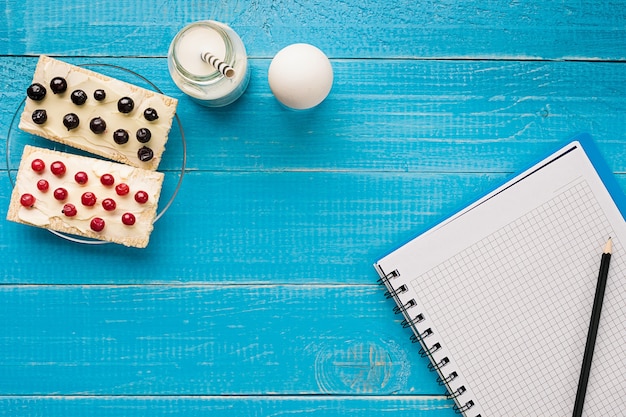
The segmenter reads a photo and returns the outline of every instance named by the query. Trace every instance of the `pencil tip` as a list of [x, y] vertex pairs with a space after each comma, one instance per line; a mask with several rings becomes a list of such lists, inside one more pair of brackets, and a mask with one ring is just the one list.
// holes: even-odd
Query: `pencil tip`
[[612, 240], [610, 236], [606, 244], [604, 249], [604, 253], [610, 254], [612, 251]]

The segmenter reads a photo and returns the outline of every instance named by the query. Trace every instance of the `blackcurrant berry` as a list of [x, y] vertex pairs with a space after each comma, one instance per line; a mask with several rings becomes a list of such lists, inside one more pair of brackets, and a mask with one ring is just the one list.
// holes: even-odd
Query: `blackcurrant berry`
[[144, 116], [146, 120], [151, 121], [157, 120], [159, 116], [158, 117], [157, 111], [153, 108], [148, 108], [144, 110]]
[[47, 114], [46, 110], [42, 109], [36, 109], [32, 114], [32, 119], [34, 123], [39, 125], [44, 124], [47, 120]]
[[141, 128], [137, 130], [136, 135], [137, 140], [141, 143], [147, 143], [151, 138], [151, 132], [149, 129], [145, 128]]
[[145, 162], [147, 162], [153, 159], [154, 155], [152, 149], [144, 146], [138, 150], [137, 155], [140, 161]]
[[77, 105], [82, 105], [86, 102], [88, 97], [86, 93], [82, 90], [78, 89], [79, 90], [75, 90], [72, 92], [70, 97], [72, 102]]
[[36, 101], [40, 101], [41, 100], [45, 97], [46, 93], [46, 88], [42, 85], [38, 83], [32, 83], [27, 89], [27, 96], [31, 99]]
[[64, 126], [69, 130], [67, 131], [77, 128], [79, 125], [79, 119], [77, 115], [73, 113], [68, 113], [70, 114], [65, 115], [63, 119], [63, 122]]
[[102, 89], [98, 89], [94, 91], [93, 95], [95, 100], [97, 101], [101, 101], [105, 99], [106, 98], [106, 94], [104, 90]]
[[134, 101], [129, 97], [124, 97], [120, 99], [119, 100], [117, 106], [118, 106], [118, 110], [122, 113], [130, 113], [134, 108]]
[[106, 122], [100, 117], [95, 117], [97, 118], [93, 118], [90, 122], [90, 130], [95, 133], [99, 134], [103, 133], [106, 129]]
[[67, 83], [65, 79], [61, 77], [56, 77], [51, 80], [50, 85], [51, 91], [55, 94], [60, 94], [66, 91], [67, 89]]
[[117, 129], [113, 134], [113, 138], [115, 142], [116, 143], [120, 145], [127, 143], [129, 139], [129, 135], [127, 131], [123, 129]]

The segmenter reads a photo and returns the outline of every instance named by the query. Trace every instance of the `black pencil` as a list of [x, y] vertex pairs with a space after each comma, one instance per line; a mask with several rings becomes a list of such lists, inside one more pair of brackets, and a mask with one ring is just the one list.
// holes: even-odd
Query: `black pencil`
[[600, 267], [591, 317], [585, 348], [580, 376], [574, 406], [573, 417], [580, 417], [582, 414], [593, 355], [600, 319], [607, 279], [612, 249], [612, 242], [610, 237], [602, 254]]

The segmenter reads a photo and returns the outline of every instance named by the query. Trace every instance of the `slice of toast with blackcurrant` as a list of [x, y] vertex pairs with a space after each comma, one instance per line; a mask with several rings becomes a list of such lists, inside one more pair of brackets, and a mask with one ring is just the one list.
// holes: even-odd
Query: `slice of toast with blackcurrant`
[[149, 170], [157, 170], [169, 136], [177, 106], [177, 99], [77, 66], [44, 55], [39, 58], [31, 84], [27, 89], [26, 102], [18, 124], [21, 130], [125, 164]]

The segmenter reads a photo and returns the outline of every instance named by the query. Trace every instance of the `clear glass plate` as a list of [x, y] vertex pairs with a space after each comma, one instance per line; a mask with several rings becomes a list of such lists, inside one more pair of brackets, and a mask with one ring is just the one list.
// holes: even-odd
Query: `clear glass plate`
[[[183, 127], [177, 114], [175, 114], [173, 124], [166, 147], [159, 165], [159, 171], [163, 172], [165, 176], [155, 222], [162, 217], [174, 201], [182, 183], [186, 162], [186, 143]], [[18, 128], [19, 120], [26, 101], [26, 96], [24, 91], [25, 97], [15, 111], [9, 127], [6, 145], [6, 160], [8, 175], [13, 187], [24, 146], [29, 145], [82, 155], [87, 155], [86, 152], [22, 131]], [[146, 78], [131, 70], [113, 64], [97, 63], [89, 63], [77, 65], [100, 73], [147, 89], [162, 93], [158, 87]], [[48, 231], [62, 238], [73, 242], [87, 244], [107, 244], [111, 242], [81, 237], [51, 230]], [[88, 155], [95, 158], [99, 156]]]

